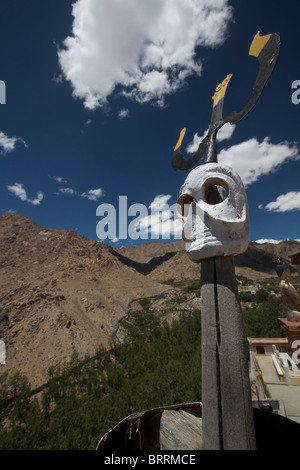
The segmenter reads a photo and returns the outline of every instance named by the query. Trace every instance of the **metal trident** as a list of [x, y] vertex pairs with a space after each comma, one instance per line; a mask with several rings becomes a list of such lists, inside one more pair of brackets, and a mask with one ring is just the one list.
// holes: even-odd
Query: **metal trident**
[[255, 81], [250, 99], [246, 106], [239, 112], [232, 111], [225, 119], [222, 115], [225, 94], [232, 74], [227, 75], [223, 82], [219, 84], [213, 96], [213, 108], [209, 130], [207, 134], [200, 143], [197, 152], [189, 158], [185, 159], [183, 154], [180, 152], [181, 146], [186, 130], [185, 128], [181, 131], [179, 139], [174, 151], [172, 159], [172, 165], [175, 170], [188, 170], [204, 155], [203, 163], [213, 162], [217, 162], [216, 136], [218, 131], [225, 123], [236, 124], [246, 116], [256, 104], [262, 92], [264, 87], [272, 72], [275, 66], [279, 52], [280, 46], [280, 37], [276, 34], [272, 34], [261, 36], [258, 31], [251, 44], [248, 54], [257, 57], [259, 64], [259, 71]]

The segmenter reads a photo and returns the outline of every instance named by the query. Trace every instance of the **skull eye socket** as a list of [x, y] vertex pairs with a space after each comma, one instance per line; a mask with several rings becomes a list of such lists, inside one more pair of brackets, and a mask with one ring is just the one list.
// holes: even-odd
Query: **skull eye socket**
[[[222, 202], [228, 197], [229, 193], [229, 187], [226, 181], [218, 177], [212, 177], [205, 180], [202, 189], [202, 196], [204, 200], [207, 204], [214, 205], [220, 204]], [[196, 204], [195, 198], [190, 194], [185, 193], [180, 196], [177, 202], [177, 213], [180, 218], [184, 220], [187, 218], [191, 203], [192, 204]]]
[[186, 194], [184, 194], [178, 199], [177, 204], [177, 212], [178, 216], [182, 219], [186, 219], [187, 218], [189, 206], [194, 202], [195, 202], [195, 200], [192, 195]]
[[213, 205], [218, 204], [224, 201], [228, 196], [229, 192], [229, 188], [226, 182], [223, 180], [219, 178], [210, 178], [205, 181], [204, 186], [204, 199], [208, 204]]

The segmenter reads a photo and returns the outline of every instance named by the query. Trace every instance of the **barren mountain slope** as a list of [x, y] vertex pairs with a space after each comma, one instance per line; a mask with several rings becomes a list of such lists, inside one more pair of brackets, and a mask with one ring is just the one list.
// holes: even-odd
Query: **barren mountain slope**
[[86, 353], [93, 353], [99, 345], [109, 348], [111, 336], [117, 328], [119, 320], [127, 313], [127, 307], [130, 301], [135, 298], [150, 296], [170, 288], [154, 282], [118, 260], [110, 251], [107, 245], [90, 240], [72, 231], [47, 229], [39, 227], [29, 219], [19, 214], [5, 214], [0, 217], [0, 338], [5, 341], [7, 353], [7, 363], [0, 371], [20, 371], [27, 376], [33, 386], [37, 386], [46, 381], [48, 368], [52, 365], [67, 360], [75, 350], [82, 356]]
[[295, 254], [300, 252], [300, 242], [295, 240], [286, 239], [281, 241], [277, 243], [270, 243], [266, 242], [262, 244], [259, 244], [253, 241], [253, 246], [259, 249], [261, 249], [290, 264], [290, 257]]
[[118, 252], [123, 255], [139, 263], [147, 263], [154, 258], [164, 256], [166, 253], [182, 251], [185, 249], [185, 243], [181, 240], [176, 241], [167, 243], [159, 242], [145, 243], [141, 245], [133, 247], [124, 247], [119, 249]]

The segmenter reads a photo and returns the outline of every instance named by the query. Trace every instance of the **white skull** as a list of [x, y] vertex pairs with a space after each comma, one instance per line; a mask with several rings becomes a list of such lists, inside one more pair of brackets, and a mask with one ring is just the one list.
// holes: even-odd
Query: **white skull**
[[[183, 238], [186, 243], [186, 250], [190, 259], [197, 262], [203, 259], [217, 256], [236, 255], [246, 251], [250, 238], [250, 228], [248, 212], [247, 196], [241, 179], [237, 173], [230, 168], [216, 163], [209, 163], [197, 167], [189, 173], [180, 191], [180, 196], [177, 202], [178, 211], [183, 219]], [[212, 200], [213, 192], [217, 193], [217, 200]], [[220, 195], [225, 191], [226, 193], [225, 199]]]

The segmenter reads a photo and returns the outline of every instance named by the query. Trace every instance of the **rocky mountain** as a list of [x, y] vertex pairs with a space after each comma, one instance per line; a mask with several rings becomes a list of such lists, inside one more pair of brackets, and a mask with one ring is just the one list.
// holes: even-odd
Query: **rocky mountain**
[[252, 246], [263, 250], [268, 253], [273, 255], [278, 258], [279, 258], [288, 263], [290, 263], [290, 258], [292, 255], [300, 252], [300, 242], [295, 240], [287, 239], [286, 240], [282, 240], [276, 243], [266, 241], [263, 243], [252, 242]]
[[9, 371], [19, 371], [28, 377], [33, 386], [38, 386], [46, 380], [47, 371], [50, 366], [67, 360], [75, 350], [82, 358], [86, 353], [91, 354], [100, 346], [109, 347], [112, 336], [117, 329], [120, 319], [126, 315], [128, 304], [132, 299], [149, 296], [168, 290], [169, 287], [149, 279], [114, 256], [107, 245], [90, 240], [72, 231], [47, 229], [39, 227], [30, 219], [18, 214], [5, 214], [0, 217], [0, 340], [5, 341], [7, 354], [5, 369]]
[[[10, 373], [19, 371], [27, 377], [33, 387], [37, 387], [46, 382], [49, 367], [68, 360], [75, 350], [81, 358], [86, 354], [93, 354], [100, 345], [108, 349], [115, 334], [119, 329], [120, 321], [127, 315], [129, 306], [136, 300], [160, 294], [169, 295], [175, 288], [161, 282], [173, 279], [199, 279], [200, 266], [191, 262], [186, 255], [183, 241], [169, 243], [153, 242], [130, 248], [114, 249], [104, 243], [89, 240], [73, 231], [48, 229], [40, 227], [31, 220], [20, 214], [2, 214], [0, 218], [0, 339], [6, 344], [6, 366], [0, 365], [0, 374], [4, 371]], [[268, 276], [276, 276], [275, 267], [277, 256], [283, 256], [285, 261], [289, 261], [289, 257], [300, 250], [300, 242], [287, 243], [283, 242], [276, 248], [252, 243], [245, 254], [235, 257], [236, 273], [255, 279]]]

